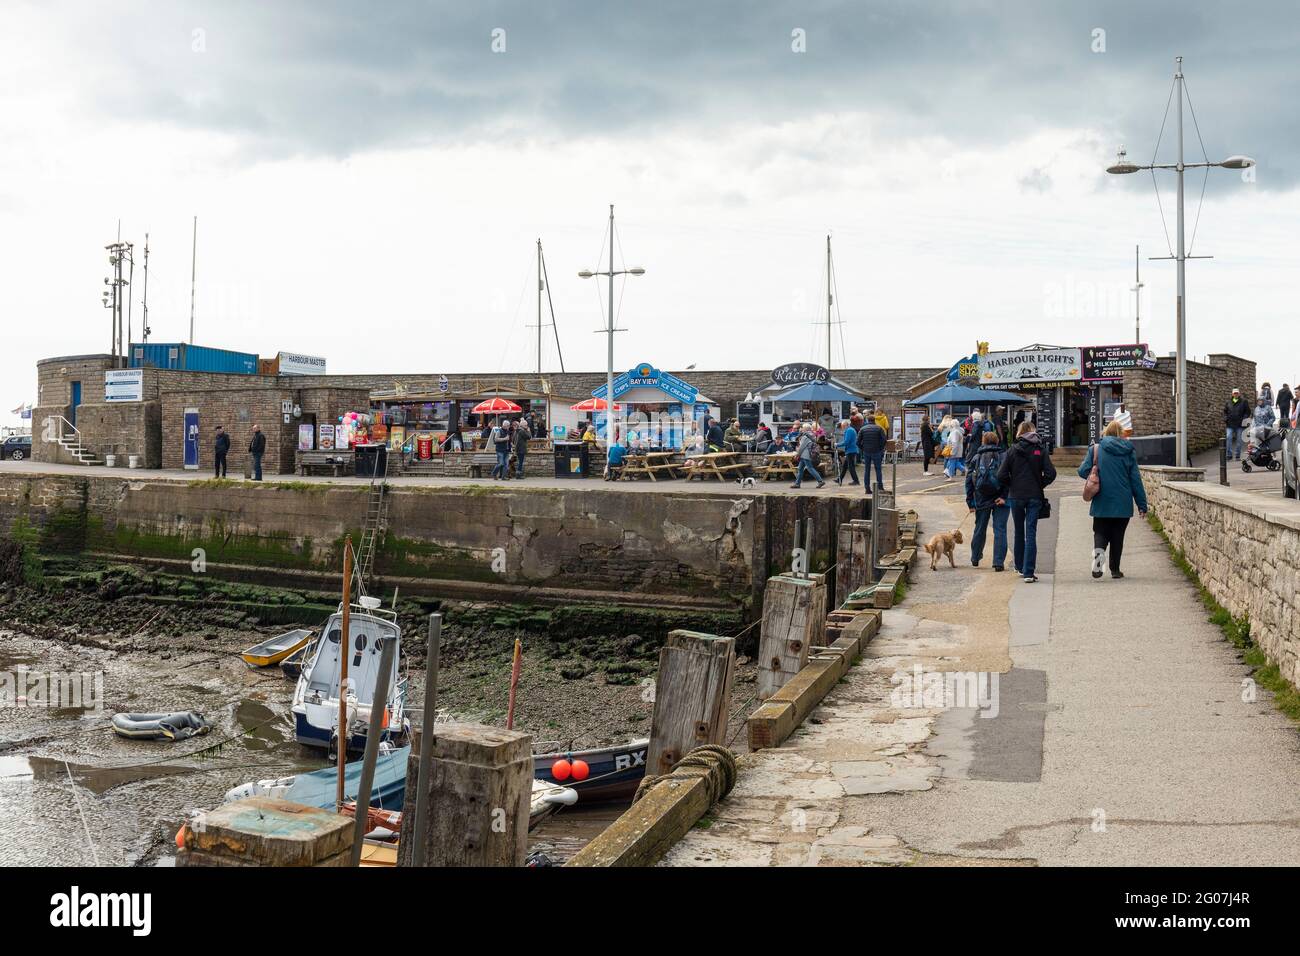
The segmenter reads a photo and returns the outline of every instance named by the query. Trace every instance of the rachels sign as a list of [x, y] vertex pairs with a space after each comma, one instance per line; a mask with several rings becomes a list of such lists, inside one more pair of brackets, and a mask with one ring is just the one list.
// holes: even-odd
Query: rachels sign
[[824, 383], [830, 380], [831, 374], [826, 368], [810, 363], [790, 363], [774, 369], [772, 373], [772, 382], [778, 386], [791, 387], [809, 383]]

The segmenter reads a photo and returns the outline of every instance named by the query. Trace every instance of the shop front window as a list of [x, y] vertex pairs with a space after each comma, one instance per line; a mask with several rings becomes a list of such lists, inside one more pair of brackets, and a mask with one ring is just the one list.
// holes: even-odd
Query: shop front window
[[1095, 411], [1092, 406], [1092, 388], [1077, 386], [1067, 389], [1064, 420], [1065, 443], [1074, 446], [1085, 446], [1091, 443]]

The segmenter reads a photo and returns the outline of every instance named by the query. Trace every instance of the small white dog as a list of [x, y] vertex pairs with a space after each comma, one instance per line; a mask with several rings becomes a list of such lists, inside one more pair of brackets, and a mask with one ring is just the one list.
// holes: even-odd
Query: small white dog
[[756, 480], [753, 476], [741, 477], [737, 479], [737, 483], [741, 485], [744, 488], [751, 488], [755, 486]]

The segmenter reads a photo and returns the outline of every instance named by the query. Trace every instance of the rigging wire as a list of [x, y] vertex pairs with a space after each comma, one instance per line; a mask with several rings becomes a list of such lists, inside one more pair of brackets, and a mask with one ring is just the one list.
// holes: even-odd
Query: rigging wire
[[[1193, 227], [1191, 239], [1188, 246], [1187, 255], [1191, 255], [1193, 250], [1209, 176], [1209, 166], [1204, 167], [1204, 174], [1202, 188]], [[1208, 153], [1205, 148], [1190, 95], [1184, 78], [1184, 91], [1186, 95], [1189, 109], [1205, 163], [1209, 163]]]
[[[1174, 253], [1169, 235], [1168, 228], [1160, 197], [1157, 178], [1156, 179], [1154, 167], [1151, 171], [1156, 199], [1168, 250], [1170, 257], [1174, 258]], [[1170, 91], [1167, 99], [1166, 108], [1151, 161], [1152, 167], [1156, 162], [1159, 148], [1167, 122], [1170, 107], [1177, 82], [1177, 77], [1171, 83]]]

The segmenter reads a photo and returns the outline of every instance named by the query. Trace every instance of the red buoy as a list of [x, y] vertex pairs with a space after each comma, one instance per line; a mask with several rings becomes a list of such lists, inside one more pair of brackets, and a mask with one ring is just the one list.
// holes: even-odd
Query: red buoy
[[581, 759], [577, 759], [572, 762], [571, 768], [574, 781], [584, 781], [589, 775], [589, 767], [587, 763]]
[[183, 824], [177, 832], [175, 839], [176, 844], [178, 849], [182, 850], [185, 849], [185, 837], [187, 826]]
[[558, 781], [562, 782], [568, 779], [573, 771], [573, 767], [567, 759], [560, 759], [553, 764], [551, 769], [553, 777]]

